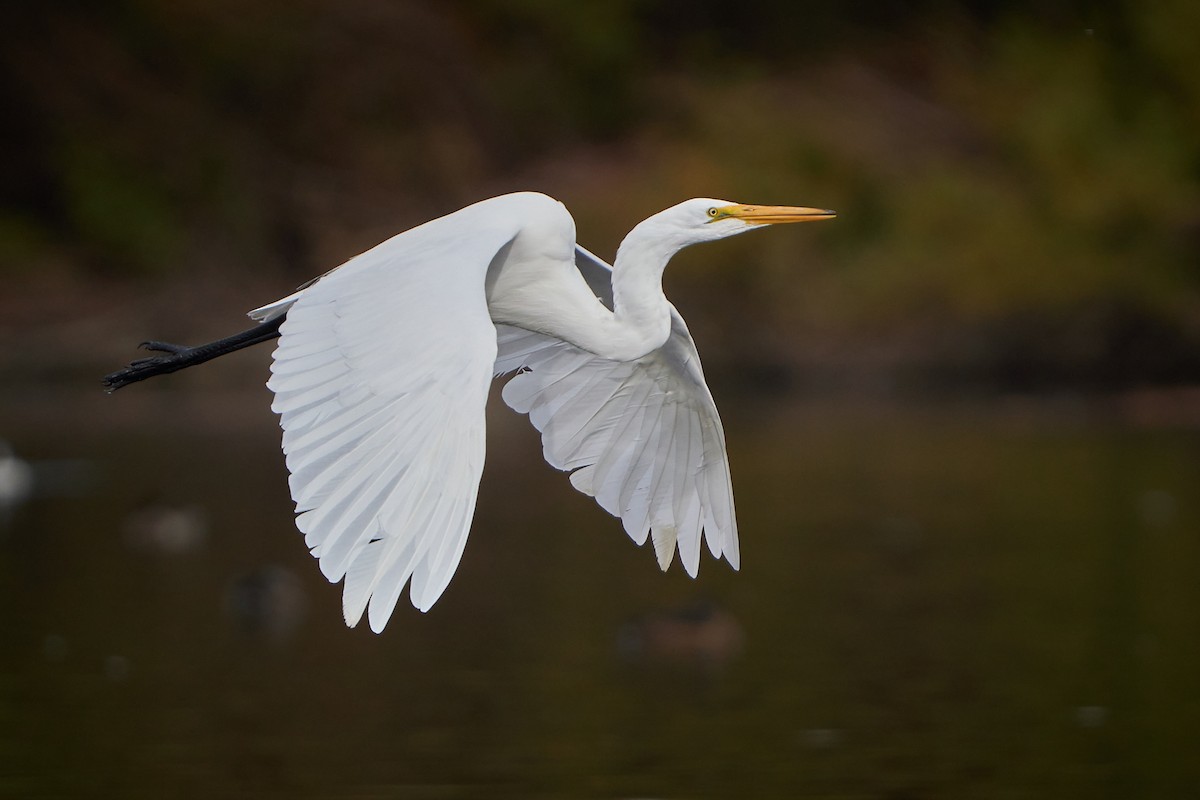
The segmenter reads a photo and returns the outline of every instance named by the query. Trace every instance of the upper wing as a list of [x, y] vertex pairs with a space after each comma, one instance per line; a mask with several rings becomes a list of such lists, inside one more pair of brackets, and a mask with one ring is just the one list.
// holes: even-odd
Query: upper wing
[[[723, 556], [737, 569], [740, 559], [731, 484], [722, 425], [702, 373], [695, 345], [681, 316], [672, 308], [672, 333], [661, 349], [633, 362], [609, 361], [552, 337], [498, 324], [497, 374], [523, 369], [504, 386], [503, 399], [516, 411], [527, 414], [542, 435], [544, 456], [554, 468], [573, 471], [569, 479], [578, 490], [595, 497], [604, 510], [621, 518], [626, 532], [641, 546], [651, 532], [659, 564], [666, 570], [678, 545], [681, 561], [690, 576], [698, 572], [701, 533], [714, 557]], [[575, 263], [603, 301], [609, 267], [582, 248]]]
[[345, 577], [343, 604], [347, 624], [355, 625], [369, 605], [369, 624], [377, 632], [383, 629], [409, 577], [412, 603], [424, 612], [438, 599], [457, 567], [472, 519], [484, 457], [484, 411], [496, 350], [496, 334], [487, 309], [483, 280], [489, 261], [515, 235], [510, 231], [430, 224], [400, 235], [344, 265], [290, 298], [268, 385], [276, 394], [272, 409], [280, 414], [291, 492], [296, 503], [297, 523], [326, 577], [333, 583]]

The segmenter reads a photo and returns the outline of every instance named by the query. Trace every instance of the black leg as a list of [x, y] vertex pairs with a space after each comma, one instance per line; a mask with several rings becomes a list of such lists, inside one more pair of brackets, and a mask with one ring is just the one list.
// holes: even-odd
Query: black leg
[[139, 347], [146, 350], [176, 354], [181, 354], [192, 348], [184, 346], [168, 343], [156, 341], [147, 341], [140, 343]]
[[166, 374], [199, 364], [241, 349], [276, 338], [280, 335], [279, 328], [286, 317], [282, 316], [229, 337], [193, 347], [155, 341], [143, 342], [140, 346], [145, 349], [167, 354], [135, 360], [128, 367], [105, 376], [102, 381], [106, 391], [110, 393], [129, 384], [159, 375]]

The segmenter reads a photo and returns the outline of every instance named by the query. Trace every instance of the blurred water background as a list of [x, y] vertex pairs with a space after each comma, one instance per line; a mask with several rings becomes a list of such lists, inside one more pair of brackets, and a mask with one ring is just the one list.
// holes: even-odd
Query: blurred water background
[[[622, 0], [607, 3], [155, 0], [56, 2], [10, 8], [0, 29], [0, 276], [0, 758], [0, 797], [526, 797], [1182, 798], [1200, 795], [1200, 124], [1200, 5], [1185, 0], [1070, 2], [729, 3]], [[455, 581], [429, 615], [401, 607], [382, 637], [341, 624], [339, 589], [324, 582], [295, 530], [267, 390], [267, 347], [105, 396], [98, 377], [129, 360], [143, 338], [198, 343], [244, 327], [242, 314], [398, 231], [481, 198], [522, 188], [549, 192], [573, 210], [582, 244], [607, 257], [636, 221], [687, 196], [833, 207], [840, 218], [684, 251], [667, 271], [667, 291], [690, 322], [727, 427], [743, 543], [742, 572], [705, 560], [698, 581], [659, 569], [611, 520], [544, 463], [529, 423], [496, 404], [489, 413], [489, 457], [473, 532]]]

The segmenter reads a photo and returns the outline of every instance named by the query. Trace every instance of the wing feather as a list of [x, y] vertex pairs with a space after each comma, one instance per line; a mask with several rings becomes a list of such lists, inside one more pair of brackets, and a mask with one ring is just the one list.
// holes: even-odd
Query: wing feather
[[[484, 455], [484, 409], [491, 375], [517, 372], [502, 390], [505, 402], [528, 417], [542, 436], [544, 457], [553, 467], [570, 472], [571, 483], [621, 520], [625, 531], [639, 546], [651, 539], [659, 565], [666, 570], [677, 551], [687, 574], [696, 575], [703, 539], [712, 555], [739, 566], [738, 539], [723, 429], [685, 323], [672, 307], [671, 335], [661, 349], [633, 362], [610, 361], [543, 334], [490, 321], [485, 276], [493, 259], [506, 252], [519, 230], [519, 218], [497, 225], [493, 214], [464, 219], [477, 205], [409, 231], [357, 257], [286, 298], [250, 313], [264, 321], [285, 315], [268, 385], [275, 393], [298, 528], [329, 581], [344, 580], [343, 611], [349, 625], [366, 616], [373, 631], [384, 629], [406, 585], [414, 606], [426, 611], [444, 591], [461, 558], [474, 511]], [[600, 301], [612, 309], [610, 267], [580, 247], [575, 264]]]
[[[636, 361], [618, 362], [604, 359], [555, 338], [507, 325], [497, 325], [498, 350], [494, 373], [517, 372], [504, 387], [502, 397], [510, 407], [527, 415], [542, 437], [544, 458], [555, 468], [571, 472], [570, 481], [577, 490], [594, 497], [606, 511], [621, 518], [626, 533], [639, 546], [651, 538], [660, 566], [666, 570], [677, 549], [685, 571], [696, 576], [703, 539], [713, 557], [725, 557], [736, 569], [740, 564], [734, 505], [723, 429], [714, 403], [705, 383], [695, 345], [679, 313], [672, 308], [672, 329], [664, 347]], [[611, 307], [608, 265], [579, 248], [575, 262], [599, 298]]]
[[270, 314], [286, 313], [268, 385], [276, 393], [272, 408], [280, 415], [290, 487], [297, 514], [296, 523], [326, 577], [333, 582], [344, 579], [343, 610], [348, 624], [356, 624], [365, 613], [374, 631], [384, 628], [406, 584], [415, 607], [426, 611], [444, 591], [461, 557], [473, 514], [484, 457], [484, 407], [496, 357], [496, 332], [487, 310], [484, 276], [491, 260], [515, 235], [517, 230], [475, 225], [443, 225], [436, 221], [398, 236], [353, 260], [281, 303], [265, 307]]

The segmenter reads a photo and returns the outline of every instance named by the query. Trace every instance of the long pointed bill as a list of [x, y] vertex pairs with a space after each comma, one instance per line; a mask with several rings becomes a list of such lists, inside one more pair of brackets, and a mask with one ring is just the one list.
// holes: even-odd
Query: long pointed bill
[[816, 221], [835, 218], [836, 214], [833, 210], [806, 207], [733, 205], [717, 209], [719, 217], [733, 217], [751, 224], [775, 224]]

